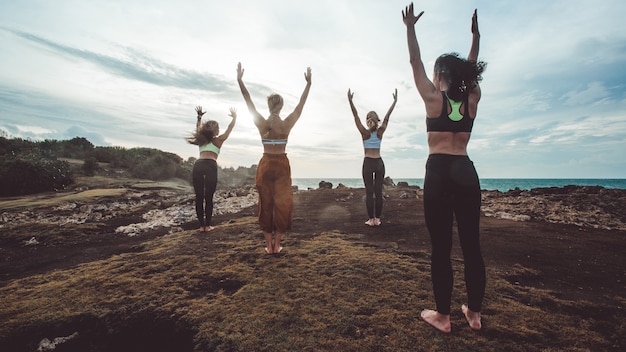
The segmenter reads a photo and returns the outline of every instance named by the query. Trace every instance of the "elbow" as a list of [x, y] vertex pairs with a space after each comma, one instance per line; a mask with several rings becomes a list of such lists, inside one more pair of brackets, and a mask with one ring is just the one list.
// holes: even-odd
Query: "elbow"
[[409, 62], [411, 65], [412, 66], [418, 65], [421, 61], [422, 60], [418, 57], [412, 55], [409, 59]]

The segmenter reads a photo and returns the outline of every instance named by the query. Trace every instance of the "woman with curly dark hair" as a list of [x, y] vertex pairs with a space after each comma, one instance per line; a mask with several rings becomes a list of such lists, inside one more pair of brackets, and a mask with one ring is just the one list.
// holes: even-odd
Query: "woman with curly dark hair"
[[476, 10], [473, 15], [471, 28], [472, 42], [468, 58], [464, 59], [457, 54], [443, 54], [436, 60], [432, 81], [427, 77], [422, 60], [414, 26], [423, 13], [415, 16], [412, 3], [403, 12], [403, 21], [407, 28], [407, 38], [412, 70], [417, 89], [425, 104], [427, 135], [429, 151], [424, 182], [424, 217], [430, 236], [432, 249], [431, 262], [431, 271], [436, 310], [425, 309], [421, 313], [421, 318], [439, 330], [447, 333], [451, 331], [450, 310], [453, 282], [451, 259], [453, 221], [456, 217], [457, 228], [464, 259], [464, 269], [468, 303], [460, 308], [472, 330], [481, 330], [481, 312], [486, 283], [485, 268], [480, 246], [479, 229], [481, 194], [479, 179], [472, 161], [468, 157], [467, 148], [477, 111], [477, 105], [481, 97], [481, 91], [479, 86], [486, 63], [477, 61], [480, 37]]
[[187, 140], [190, 144], [199, 145], [199, 157], [194, 164], [192, 172], [193, 183], [195, 194], [195, 207], [197, 216], [200, 226], [199, 230], [202, 232], [207, 232], [212, 230], [211, 222], [213, 210], [213, 196], [217, 186], [217, 159], [224, 141], [228, 138], [236, 122], [236, 108], [230, 108], [230, 115], [232, 120], [223, 134], [219, 136], [219, 125], [217, 121], [211, 120], [202, 123], [202, 116], [207, 112], [203, 112], [201, 106], [196, 106], [197, 120], [196, 131]]

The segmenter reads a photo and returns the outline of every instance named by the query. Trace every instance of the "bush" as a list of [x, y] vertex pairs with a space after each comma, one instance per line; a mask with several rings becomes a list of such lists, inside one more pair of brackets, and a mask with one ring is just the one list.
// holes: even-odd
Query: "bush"
[[12, 139], [8, 139], [4, 137], [0, 137], [0, 155], [4, 158], [16, 157], [18, 155], [22, 154], [31, 153], [38, 148], [37, 144], [31, 141], [18, 138]]
[[68, 141], [64, 141], [60, 142], [60, 146], [59, 151], [56, 155], [58, 157], [63, 157], [79, 159], [83, 159], [88, 157], [92, 152], [94, 148], [94, 145], [84, 137], [76, 137]]
[[128, 158], [128, 152], [125, 148], [121, 147], [97, 147], [92, 151], [91, 155], [99, 162], [109, 163], [114, 166], [118, 167], [122, 165], [130, 165], [130, 162], [127, 162]]
[[176, 172], [175, 176], [181, 179], [186, 180], [191, 184], [192, 184], [192, 172], [194, 164], [197, 159], [193, 157], [191, 157], [185, 161], [180, 164]]
[[132, 177], [154, 180], [162, 180], [171, 178], [175, 176], [178, 166], [174, 161], [161, 155], [153, 155], [145, 159], [140, 159], [131, 170]]
[[86, 159], [85, 160], [82, 166], [82, 170], [85, 176], [93, 176], [98, 169], [99, 168], [98, 163], [95, 157], [90, 157]]
[[68, 162], [45, 158], [38, 153], [16, 156], [15, 157], [3, 158], [0, 162], [0, 196], [17, 196], [49, 191], [56, 191], [64, 189], [75, 181]]
[[[0, 135], [0, 178], [2, 190], [0, 195], [19, 195], [61, 189], [74, 182], [68, 164], [55, 159], [61, 157], [85, 160], [80, 171], [88, 176], [94, 175], [99, 168], [97, 162], [108, 163], [113, 167], [128, 170], [133, 177], [154, 180], [161, 180], [176, 177], [191, 181], [193, 165], [196, 159], [192, 157], [185, 161], [175, 154], [150, 148], [96, 147], [84, 137], [77, 137], [66, 141], [47, 140], [36, 142], [19, 138], [9, 139]], [[220, 182], [219, 186], [254, 182], [255, 166], [250, 170], [235, 170], [231, 168], [224, 172], [224, 182]], [[218, 172], [222, 173], [221, 167]]]
[[161, 151], [156, 149], [148, 148], [131, 148], [124, 157], [124, 162], [129, 162], [129, 169], [133, 177], [154, 180], [161, 180], [171, 178], [176, 176], [178, 168], [182, 161], [180, 157], [175, 154]]

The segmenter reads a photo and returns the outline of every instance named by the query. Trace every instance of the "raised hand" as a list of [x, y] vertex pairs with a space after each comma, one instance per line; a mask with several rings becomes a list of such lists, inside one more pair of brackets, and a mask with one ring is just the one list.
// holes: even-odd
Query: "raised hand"
[[424, 11], [420, 12], [416, 17], [414, 14], [414, 10], [413, 3], [410, 4], [410, 5], [406, 7], [404, 11], [402, 12], [403, 20], [406, 26], [413, 26], [419, 19], [422, 15], [423, 15]]
[[472, 34], [476, 35], [480, 35], [478, 27], [477, 10], [475, 9], [472, 17], [472, 21], [471, 30]]
[[240, 62], [239, 62], [237, 66], [237, 78], [238, 80], [242, 79], [244, 71]]
[[468, 60], [473, 61], [477, 61], [478, 59], [480, 35], [478, 27], [477, 11], [475, 8], [472, 18], [472, 23], [471, 27], [472, 35], [472, 45], [471, 43], [470, 51], [468, 56]]
[[231, 116], [234, 120], [237, 116], [236, 108], [232, 107], [230, 108], [230, 112], [229, 116]]
[[197, 106], [196, 105], [195, 110], [197, 113], [198, 117], [202, 117], [206, 112], [204, 112], [203, 113], [202, 108], [201, 106]]
[[355, 92], [351, 92], [351, 91], [349, 88], [347, 95], [350, 102], [352, 102], [353, 97], [354, 93]]
[[393, 94], [394, 102], [397, 101], [397, 88], [396, 88], [394, 93]]
[[311, 83], [311, 68], [309, 67], [307, 67], [307, 70], [305, 74], [304, 73], [305, 79], [308, 82], [306, 83]]

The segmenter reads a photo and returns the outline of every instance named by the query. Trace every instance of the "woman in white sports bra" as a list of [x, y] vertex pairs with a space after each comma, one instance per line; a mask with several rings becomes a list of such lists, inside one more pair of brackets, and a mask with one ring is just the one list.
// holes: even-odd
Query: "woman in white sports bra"
[[393, 102], [380, 126], [378, 125], [380, 120], [376, 112], [371, 111], [367, 114], [366, 119], [367, 129], [361, 122], [356, 109], [353, 103], [353, 93], [349, 88], [348, 93], [348, 98], [356, 126], [362, 137], [365, 155], [362, 170], [362, 176], [364, 181], [366, 192], [366, 209], [369, 217], [365, 224], [371, 226], [381, 226], [381, 214], [383, 206], [383, 198], [382, 191], [385, 174], [385, 166], [381, 157], [380, 152], [381, 141], [388, 124], [389, 118], [397, 102], [397, 88], [393, 94]]
[[211, 120], [202, 123], [202, 116], [207, 112], [203, 112], [201, 106], [196, 106], [197, 120], [196, 131], [187, 140], [190, 144], [199, 145], [199, 157], [194, 164], [192, 172], [193, 183], [195, 194], [195, 207], [197, 216], [200, 226], [199, 230], [202, 232], [207, 232], [212, 230], [211, 221], [213, 210], [213, 197], [217, 184], [217, 159], [224, 141], [228, 138], [236, 122], [236, 108], [230, 108], [230, 115], [232, 120], [223, 134], [219, 136], [219, 125], [217, 121]]

